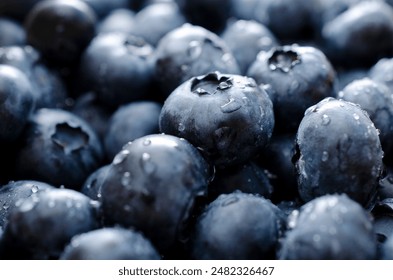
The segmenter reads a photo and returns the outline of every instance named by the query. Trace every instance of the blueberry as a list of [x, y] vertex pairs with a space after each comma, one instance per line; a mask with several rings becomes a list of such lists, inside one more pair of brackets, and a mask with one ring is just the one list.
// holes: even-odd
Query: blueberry
[[58, 258], [65, 247], [75, 235], [96, 229], [98, 225], [97, 220], [97, 207], [89, 198], [82, 194], [73, 190], [67, 189], [54, 189], [38, 192], [26, 199], [9, 213], [7, 225], [4, 230], [4, 242], [6, 243], [5, 256], [8, 258], [24, 258], [28, 256], [33, 259], [47, 259]]
[[281, 40], [287, 41], [290, 40], [308, 38], [311, 34], [311, 13], [312, 1], [298, 0], [266, 0], [262, 1], [256, 0], [231, 0], [233, 3], [233, 13], [236, 18], [250, 20], [254, 20], [261, 23], [266, 26]]
[[19, 177], [23, 179], [30, 178], [46, 182], [55, 186], [63, 185], [72, 188], [79, 189], [88, 176], [92, 172], [100, 166], [103, 159], [103, 150], [97, 136], [87, 123], [72, 113], [58, 109], [40, 109], [35, 112], [30, 119], [24, 132], [23, 141], [16, 157], [16, 169]]
[[80, 191], [82, 193], [94, 200], [99, 201], [101, 201], [102, 196], [101, 192], [101, 188], [103, 184], [107, 179], [108, 173], [110, 172], [111, 168], [110, 163], [99, 168], [90, 174], [84, 183]]
[[[353, 6], [329, 22], [326, 23], [321, 31], [327, 55], [333, 61], [338, 64], [360, 66], [370, 66], [383, 57], [392, 55], [393, 43], [393, 8], [382, 1], [363, 1], [358, 4]], [[378, 41], [378, 44], [373, 43]]]
[[202, 27], [189, 24], [185, 24], [168, 33], [159, 41], [155, 55], [156, 60], [155, 73], [164, 95], [168, 96], [177, 86], [195, 76], [204, 75], [213, 71], [219, 71], [223, 73], [236, 74], [240, 74], [240, 69], [233, 55], [223, 40], [215, 34]]
[[281, 259], [304, 260], [308, 259], [321, 260], [342, 260], [346, 259], [359, 260], [364, 260], [375, 259], [377, 256], [377, 242], [375, 233], [373, 227], [371, 215], [363, 209], [361, 205], [357, 203], [344, 194], [340, 195], [327, 195], [319, 197], [307, 203], [301, 207], [299, 211], [294, 212], [289, 224], [289, 229], [286, 233], [285, 237], [282, 241], [279, 257]]
[[0, 65], [0, 116], [1, 120], [0, 125], [0, 141], [6, 141], [8, 142], [13, 141], [20, 137], [27, 122], [29, 117], [33, 110], [35, 105], [34, 94], [34, 89], [25, 74], [18, 69], [14, 67], [6, 65]]
[[84, 52], [81, 58], [80, 63], [78, 79], [80, 81], [82, 90], [95, 92], [100, 102], [109, 108], [115, 108], [126, 103], [141, 99], [145, 99], [152, 83], [154, 67], [153, 54], [154, 48], [145, 42], [142, 38], [123, 33], [113, 32], [115, 33], [106, 33], [97, 35], [92, 41]]
[[34, 48], [28, 45], [24, 46], [12, 46], [0, 48], [0, 63], [16, 67], [26, 75], [32, 85], [36, 104], [36, 108], [60, 108], [64, 107], [67, 96], [67, 90], [64, 82], [58, 73], [45, 65], [39, 52]]
[[24, 45], [26, 41], [26, 36], [25, 31], [22, 25], [18, 22], [12, 19], [0, 16], [0, 46], [1, 46]]
[[278, 41], [271, 31], [264, 25], [253, 20], [235, 20], [237, 21], [230, 22], [221, 35], [222, 38], [232, 52], [238, 63], [242, 74], [245, 74], [250, 66], [255, 60], [259, 51], [268, 51], [273, 47], [278, 46]]
[[103, 213], [106, 224], [117, 224], [127, 227], [131, 226], [140, 231], [149, 238], [161, 253], [165, 254], [169, 253], [177, 241], [181, 233], [182, 224], [186, 222], [194, 201], [198, 196], [205, 195], [209, 178], [209, 167], [196, 148], [183, 139], [178, 138], [174, 136], [162, 134], [151, 134], [137, 139], [125, 146], [115, 157], [101, 188]]
[[0, 187], [0, 227], [4, 227], [7, 223], [8, 218], [8, 214], [13, 211], [13, 209], [21, 205], [25, 199], [36, 193], [40, 191], [45, 191], [49, 189], [53, 188], [53, 186], [39, 181], [27, 180], [20, 181], [14, 181]]
[[222, 170], [218, 169], [215, 174], [214, 178], [208, 188], [208, 193], [211, 201], [213, 200], [221, 194], [228, 194], [238, 190], [245, 193], [257, 194], [270, 199], [273, 192], [273, 187], [265, 170], [253, 162], [249, 162], [249, 163], [239, 166], [228, 168]]
[[371, 67], [368, 73], [368, 76], [373, 80], [377, 82], [383, 83], [388, 86], [391, 91], [393, 90], [393, 75], [391, 74], [393, 70], [393, 58], [387, 58], [387, 57], [379, 60]]
[[380, 137], [382, 148], [384, 152], [384, 160], [387, 161], [392, 162], [393, 158], [393, 143], [391, 143], [391, 139], [393, 136], [393, 127], [390, 120], [393, 119], [393, 102], [392, 104], [393, 95], [386, 85], [374, 81], [369, 78], [364, 78], [359, 80], [354, 80], [338, 93], [338, 98], [360, 105], [369, 115], [371, 120], [380, 132], [379, 138]]
[[185, 82], [172, 92], [165, 102], [162, 109], [159, 122], [161, 132], [185, 138], [202, 151], [216, 167], [223, 168], [231, 165], [242, 164], [253, 158], [258, 152], [266, 146], [272, 134], [274, 123], [273, 107], [270, 99], [265, 91], [256, 85], [254, 80], [245, 76], [225, 74], [216, 72], [192, 78]]
[[116, 227], [118, 228], [103, 228], [87, 232], [73, 237], [70, 243], [65, 249], [60, 258], [63, 260], [159, 260], [160, 256], [149, 240], [148, 240], [141, 234], [135, 230]]
[[126, 104], [117, 109], [112, 116], [109, 122], [105, 140], [105, 145], [107, 157], [111, 160], [120, 151], [125, 144], [138, 138], [146, 135], [159, 133], [159, 117], [162, 105], [152, 101], [140, 101]]
[[81, 0], [90, 6], [93, 10], [97, 16], [99, 18], [103, 18], [108, 15], [108, 14], [114, 10], [119, 9], [125, 9], [129, 7], [129, 0]]
[[135, 35], [144, 38], [147, 42], [153, 46], [156, 46], [161, 38], [163, 37], [169, 32], [177, 28], [186, 23], [186, 20], [175, 2], [160, 2], [148, 5], [141, 10], [135, 15], [133, 27], [131, 32]]
[[275, 258], [275, 253], [281, 233], [284, 228], [284, 216], [280, 210], [268, 200], [258, 195], [246, 194], [239, 192], [221, 195], [208, 206], [198, 220], [196, 227], [194, 241], [193, 239], [192, 254], [193, 258], [198, 259], [268, 259]]
[[117, 32], [132, 33], [133, 29], [135, 13], [128, 9], [122, 8], [113, 10], [104, 18], [98, 23], [97, 29], [97, 33], [104, 33]]
[[222, 30], [225, 26], [228, 19], [232, 14], [232, 5], [231, 1], [227, 0], [176, 0], [183, 13], [186, 17], [188, 21], [192, 24], [200, 26], [217, 33]]
[[335, 96], [336, 86], [336, 74], [334, 68], [321, 50], [310, 46], [287, 45], [274, 48], [266, 52], [260, 52], [256, 60], [249, 68], [247, 75], [255, 79], [258, 84], [264, 84], [270, 87], [268, 92], [273, 103], [276, 122], [276, 130], [286, 132], [296, 132], [296, 131], [305, 111], [308, 107], [313, 105], [326, 97]]
[[352, 199], [366, 207], [372, 206], [383, 165], [382, 161], [383, 153], [377, 129], [365, 111], [355, 104], [342, 100], [337, 100], [333, 98], [327, 98], [308, 109], [299, 127], [297, 134], [297, 153], [295, 157], [295, 161], [298, 177], [299, 194], [304, 201], [309, 201], [319, 196], [336, 193], [345, 193]]
[[77, 63], [82, 52], [89, 43], [95, 34], [96, 16], [92, 8], [82, 1], [50, 0], [39, 1], [29, 13], [26, 19], [26, 26], [27, 42], [39, 50], [47, 60], [53, 64], [62, 66]]

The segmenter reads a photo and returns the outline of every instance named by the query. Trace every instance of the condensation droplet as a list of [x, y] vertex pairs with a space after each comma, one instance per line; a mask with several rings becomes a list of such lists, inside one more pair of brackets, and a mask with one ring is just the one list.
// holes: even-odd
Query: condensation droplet
[[151, 160], [151, 155], [148, 153], [143, 153], [141, 159], [141, 164], [142, 168], [147, 175], [151, 174], [155, 171], [157, 167], [155, 163]]
[[183, 132], [185, 129], [185, 125], [183, 123], [179, 123], [178, 127], [178, 131], [181, 132]]
[[31, 189], [32, 194], [33, 193], [37, 193], [39, 190], [38, 186], [34, 185], [33, 185]]
[[238, 102], [233, 98], [230, 98], [228, 102], [221, 106], [221, 111], [224, 113], [230, 113], [234, 112], [238, 110], [242, 107], [242, 104]]
[[125, 172], [122, 177], [121, 179], [121, 183], [124, 187], [129, 188], [131, 185], [131, 176], [130, 172]]
[[130, 153], [129, 150], [125, 150], [125, 149], [121, 151], [114, 157], [113, 162], [114, 165], [117, 165], [123, 162], [129, 154]]
[[329, 155], [327, 151], [323, 151], [322, 156], [322, 161], [324, 162], [328, 161], [329, 157]]
[[145, 146], [149, 146], [151, 144], [151, 140], [150, 139], [146, 139], [143, 141], [143, 145]]
[[233, 197], [235, 196], [231, 197], [230, 197], [224, 200], [221, 204], [221, 206], [225, 206], [224, 207], [235, 203], [240, 199], [237, 197]]
[[201, 42], [197, 41], [191, 41], [189, 44], [187, 52], [190, 57], [190, 58], [195, 59], [199, 58], [202, 52], [202, 47]]
[[331, 122], [331, 121], [330, 117], [326, 114], [323, 114], [322, 119], [322, 124], [326, 126], [327, 125]]

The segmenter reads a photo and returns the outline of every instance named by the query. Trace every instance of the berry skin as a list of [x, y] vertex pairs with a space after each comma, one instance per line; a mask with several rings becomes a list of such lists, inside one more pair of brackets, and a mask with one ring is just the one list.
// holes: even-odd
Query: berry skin
[[159, 133], [159, 126], [158, 121], [162, 105], [158, 103], [150, 101], [139, 101], [126, 104], [117, 109], [110, 118], [106, 135], [104, 140], [107, 157], [112, 160], [115, 155], [120, 151], [125, 144], [140, 137], [151, 134]]
[[233, 193], [221, 195], [208, 206], [199, 218], [196, 225], [195, 234], [192, 247], [192, 255], [194, 259], [270, 259], [275, 257], [275, 251], [281, 234], [284, 227], [284, 215], [277, 207], [268, 200], [258, 195], [246, 194], [239, 192], [233, 192]]
[[298, 175], [298, 186], [300, 197], [307, 202], [319, 196], [336, 193], [345, 193], [352, 199], [366, 207], [371, 207], [375, 199], [378, 184], [383, 166], [383, 153], [377, 130], [366, 112], [358, 106], [349, 102], [332, 98], [327, 98], [307, 110], [298, 130], [296, 139], [297, 147], [297, 152], [295, 156], [295, 163]]
[[209, 178], [209, 167], [196, 148], [183, 139], [174, 136], [162, 134], [154, 134], [139, 138], [128, 144], [116, 155], [102, 184], [101, 191], [102, 208], [105, 222], [108, 225], [118, 224], [127, 227], [131, 226], [148, 237], [162, 254], [168, 254], [178, 240], [181, 233], [183, 223], [187, 221], [193, 204], [196, 197], [205, 195]]
[[393, 95], [386, 85], [374, 81], [368, 78], [358, 80], [354, 80], [338, 93], [338, 98], [360, 105], [369, 115], [376, 128], [380, 131], [380, 135], [379, 135], [384, 153], [384, 161], [392, 162], [393, 158], [393, 144], [391, 140], [393, 136], [393, 125], [390, 123], [393, 118], [393, 101], [392, 103]]
[[13, 211], [13, 209], [17, 207], [27, 198], [36, 193], [41, 191], [45, 191], [54, 187], [45, 183], [37, 181], [29, 180], [10, 182], [8, 184], [1, 186], [0, 191], [0, 228], [5, 226], [7, 224], [8, 218], [9, 213]]
[[346, 259], [359, 260], [364, 260], [375, 259], [377, 256], [377, 242], [375, 233], [373, 227], [371, 215], [365, 211], [363, 207], [351, 199], [346, 194], [340, 195], [327, 195], [319, 197], [307, 203], [301, 207], [299, 211], [295, 210], [289, 220], [289, 228], [282, 242], [279, 257], [280, 259], [295, 260], [342, 260]]
[[184, 138], [200, 149], [216, 167], [221, 168], [244, 163], [256, 155], [268, 142], [272, 134], [274, 123], [273, 107], [270, 99], [265, 91], [256, 85], [254, 80], [244, 76], [225, 74], [216, 72], [192, 78], [178, 87], [166, 100], [162, 109], [159, 122], [161, 132]]
[[133, 230], [118, 227], [114, 228], [103, 228], [87, 232], [73, 237], [70, 243], [69, 243], [60, 257], [63, 260], [159, 260], [160, 256], [149, 240], [148, 240], [141, 234]]

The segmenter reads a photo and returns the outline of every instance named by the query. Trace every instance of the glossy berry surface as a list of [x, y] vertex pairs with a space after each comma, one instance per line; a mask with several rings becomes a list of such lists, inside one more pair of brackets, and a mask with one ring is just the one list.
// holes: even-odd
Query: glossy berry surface
[[149, 240], [148, 240], [141, 234], [133, 230], [117, 227], [115, 228], [103, 228], [87, 232], [73, 237], [69, 245], [65, 249], [60, 258], [63, 260], [156, 260], [160, 259], [160, 256]]
[[66, 186], [72, 188], [79, 189], [90, 173], [100, 166], [103, 159], [103, 150], [97, 136], [87, 123], [72, 113], [58, 109], [39, 109], [31, 117], [24, 132], [24, 140], [17, 155], [16, 162], [16, 169], [20, 178], [33, 178], [37, 180], [41, 180], [57, 186]]
[[318, 260], [322, 259], [326, 260], [331, 259], [336, 260], [353, 259], [362, 260], [375, 259], [377, 255], [377, 242], [373, 227], [372, 219], [368, 212], [365, 211], [363, 207], [345, 195], [325, 195], [311, 201], [302, 206], [299, 211], [294, 212], [289, 223], [290, 228], [282, 242], [282, 247], [280, 253], [280, 259], [305, 260], [316, 259]]
[[[186, 139], [203, 152], [213, 164], [220, 168], [243, 163], [251, 158], [269, 142], [274, 126], [274, 119], [272, 102], [265, 91], [257, 85], [253, 79], [244, 76], [224, 74], [215, 72], [206, 75], [193, 78], [179, 86], [166, 100], [162, 109], [159, 122], [161, 132], [178, 136]], [[247, 127], [247, 131], [242, 130]]]
[[298, 173], [298, 187], [301, 198], [305, 201], [309, 201], [321, 195], [337, 193], [345, 193], [351, 198], [366, 207], [372, 205], [383, 166], [382, 160], [383, 154], [378, 131], [365, 111], [353, 103], [332, 98], [327, 98], [308, 109], [299, 127], [296, 138], [297, 148], [296, 161], [295, 165]]
[[260, 196], [238, 192], [233, 193], [220, 196], [210, 204], [207, 207], [201, 215], [196, 225], [195, 234], [192, 250], [192, 254], [195, 259], [267, 259], [275, 257], [275, 250], [282, 231], [284, 228], [284, 217], [279, 209], [268, 200]]
[[92, 230], [98, 227], [97, 212], [97, 206], [86, 196], [78, 192], [67, 189], [53, 189], [45, 191], [38, 192], [27, 198], [10, 212], [8, 219], [8, 223], [4, 230], [4, 238], [7, 248], [5, 251], [6, 257], [16, 258], [28, 256], [32, 258], [43, 259], [58, 258], [66, 245], [71, 239], [75, 235]]
[[26, 26], [27, 42], [41, 51], [47, 59], [59, 65], [69, 65], [78, 61], [80, 55], [84, 49], [89, 43], [95, 34], [96, 15], [90, 6], [81, 1], [49, 0], [41, 1], [30, 10], [26, 20]]
[[[101, 187], [103, 213], [106, 224], [118, 224], [126, 227], [131, 226], [139, 230], [150, 239], [160, 252], [166, 253], [177, 241], [181, 232], [182, 224], [188, 217], [195, 198], [206, 193], [209, 176], [209, 167], [196, 148], [183, 139], [174, 136], [161, 134], [154, 134], [138, 138], [124, 147], [114, 158], [107, 176]], [[158, 226], [160, 230], [156, 231]]]

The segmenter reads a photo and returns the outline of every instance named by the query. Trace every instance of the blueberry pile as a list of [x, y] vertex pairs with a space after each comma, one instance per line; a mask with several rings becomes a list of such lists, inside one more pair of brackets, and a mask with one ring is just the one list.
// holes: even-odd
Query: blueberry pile
[[86, 259], [241, 259], [316, 260], [337, 259], [393, 259], [393, 1], [380, 0], [0, 0], [0, 259], [55, 260]]

